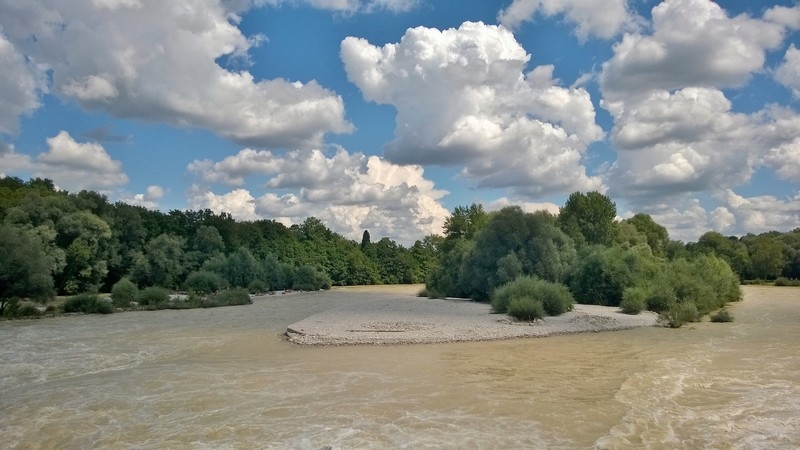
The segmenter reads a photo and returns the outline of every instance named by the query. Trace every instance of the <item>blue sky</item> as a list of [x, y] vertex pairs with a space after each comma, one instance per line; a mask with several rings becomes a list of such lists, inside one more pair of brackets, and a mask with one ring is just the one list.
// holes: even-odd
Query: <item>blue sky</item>
[[166, 2], [152, 0], [0, 1], [0, 175], [49, 177], [65, 190], [94, 189], [118, 200], [163, 210], [211, 208], [244, 220], [274, 219], [290, 225], [315, 215], [335, 231], [358, 241], [364, 229], [407, 245], [427, 234], [440, 232], [444, 219], [454, 207], [480, 201], [489, 211], [508, 204], [557, 211], [571, 192], [597, 190], [613, 198], [621, 218], [643, 211], [668, 228], [672, 238], [691, 242], [710, 229], [733, 235], [800, 228], [800, 6], [797, 1], [595, 0], [434, 1], [430, 0], [209, 0]]

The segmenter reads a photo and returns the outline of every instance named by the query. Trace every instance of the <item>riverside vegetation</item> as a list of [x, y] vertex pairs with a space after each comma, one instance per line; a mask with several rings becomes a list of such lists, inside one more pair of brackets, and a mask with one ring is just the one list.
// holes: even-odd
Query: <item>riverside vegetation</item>
[[[529, 320], [569, 311], [573, 302], [620, 306], [624, 312], [657, 311], [668, 326], [679, 326], [713, 312], [740, 298], [739, 282], [746, 280], [777, 280], [776, 284], [793, 285], [800, 276], [800, 228], [787, 233], [772, 232], [736, 238], [709, 231], [693, 244], [670, 240], [665, 228], [643, 213], [617, 222], [614, 202], [598, 192], [573, 193], [557, 215], [546, 212], [525, 213], [516, 205], [488, 214], [479, 204], [456, 208], [445, 223], [444, 236], [428, 235], [407, 248], [385, 237], [373, 243], [367, 230], [359, 243], [334, 233], [313, 216], [290, 228], [274, 220], [236, 221], [227, 213], [173, 210], [166, 213], [118, 202], [111, 204], [105, 196], [93, 191], [71, 193], [55, 189], [51, 180], [4, 177], [0, 179], [0, 315], [7, 317], [35, 315], [57, 295], [69, 297], [60, 308], [84, 312], [104, 312], [136, 306], [146, 309], [223, 306], [249, 302], [249, 293], [288, 289], [316, 290], [338, 285], [425, 283], [427, 296], [454, 296], [492, 303], [493, 310]], [[186, 291], [186, 298], [170, 299], [173, 291]], [[111, 303], [97, 293], [111, 293]]]

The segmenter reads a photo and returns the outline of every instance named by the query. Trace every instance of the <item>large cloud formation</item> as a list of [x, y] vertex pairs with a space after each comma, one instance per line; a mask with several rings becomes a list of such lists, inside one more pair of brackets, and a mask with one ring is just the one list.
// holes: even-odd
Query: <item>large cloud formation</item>
[[621, 31], [636, 28], [638, 20], [628, 9], [626, 0], [514, 0], [509, 6], [499, 12], [498, 17], [499, 23], [511, 29], [517, 28], [524, 22], [533, 21], [536, 16], [540, 14], [546, 17], [550, 17], [563, 14], [566, 20], [576, 25], [575, 32], [579, 39], [584, 41], [591, 35], [607, 39], [614, 37]]
[[595, 112], [589, 94], [583, 88], [562, 88], [552, 77], [553, 66], [540, 66], [524, 74], [530, 57], [505, 27], [466, 22], [457, 29], [440, 30], [422, 27], [409, 29], [399, 42], [377, 47], [360, 38], [348, 37], [341, 43], [341, 55], [349, 80], [359, 88], [367, 100], [392, 105], [397, 109], [395, 139], [384, 148], [385, 156], [391, 161], [404, 164], [464, 165], [462, 175], [480, 187], [509, 188], [516, 194], [543, 195], [566, 191], [603, 189], [600, 178], [587, 175], [581, 160], [589, 144], [602, 138], [603, 132], [595, 122]]
[[110, 189], [114, 189], [128, 183], [128, 176], [123, 170], [121, 162], [111, 158], [102, 145], [91, 142], [78, 142], [67, 132], [62, 130], [57, 135], [47, 139], [48, 150], [39, 154], [33, 160], [29, 155], [17, 153], [13, 147], [0, 148], [0, 167], [14, 171], [30, 172], [36, 177], [52, 179], [58, 187], [70, 191], [77, 191], [85, 189], [94, 190], [107, 193]]
[[0, 83], [13, 93], [3, 93], [11, 102], [0, 107], [0, 132], [15, 132], [17, 116], [34, 110], [38, 104], [36, 93], [45, 72], [52, 78], [52, 92], [75, 101], [84, 107], [102, 109], [116, 116], [208, 129], [222, 136], [247, 145], [309, 147], [320, 145], [326, 132], [349, 132], [352, 127], [344, 118], [344, 106], [341, 98], [312, 80], [304, 83], [280, 79], [256, 81], [248, 71], [229, 71], [215, 61], [225, 55], [247, 61], [247, 51], [262, 38], [246, 38], [236, 26], [242, 8], [249, 6], [246, 1], [194, 0], [190, 2], [166, 2], [158, 0], [96, 0], [85, 2], [65, 2], [57, 0], [44, 0], [35, 2], [0, 2], [0, 61], [5, 62], [2, 78], [14, 77], [18, 83]]
[[[800, 133], [800, 123], [795, 112], [770, 106], [754, 113], [737, 113], [722, 89], [743, 86], [756, 73], [763, 72], [767, 53], [778, 49], [785, 36], [787, 24], [775, 19], [775, 8], [766, 11], [763, 19], [741, 15], [731, 18], [717, 4], [707, 0], [674, 0], [661, 3], [652, 9], [652, 30], [648, 34], [628, 33], [614, 47], [614, 56], [603, 65], [599, 79], [603, 95], [602, 103], [615, 120], [610, 139], [619, 154], [608, 174], [611, 196], [627, 198], [630, 206], [637, 210], [651, 213], [655, 218], [679, 233], [678, 238], [697, 239], [696, 227], [734, 232], [764, 230], [760, 228], [745, 228], [759, 224], [741, 209], [749, 201], [734, 201], [734, 188], [746, 185], [760, 167], [769, 167], [784, 179], [798, 180], [797, 137]], [[781, 201], [773, 198], [768, 204], [784, 216], [774, 224], [790, 224], [797, 221], [795, 198], [778, 207]], [[777, 77], [791, 87], [792, 46]], [[696, 196], [710, 193], [721, 205], [707, 213]], [[795, 9], [788, 9], [782, 17], [790, 19]], [[682, 211], [670, 206], [682, 203], [688, 206]]]
[[[208, 208], [231, 213], [235, 218], [246, 220], [265, 218], [278, 220], [286, 224], [298, 223], [311, 216], [321, 219], [329, 228], [351, 239], [359, 239], [364, 228], [376, 237], [388, 236], [400, 243], [408, 245], [428, 234], [439, 234], [449, 213], [438, 201], [447, 193], [435, 188], [432, 181], [425, 179], [421, 166], [392, 164], [377, 156], [368, 156], [339, 149], [331, 157], [319, 150], [294, 150], [284, 155], [262, 150], [244, 149], [219, 161], [197, 160], [188, 165], [188, 170], [199, 178], [191, 200], [193, 208]], [[256, 198], [243, 186], [248, 179], [261, 180], [267, 192]], [[223, 194], [217, 194], [210, 189], [214, 184], [237, 188]]]

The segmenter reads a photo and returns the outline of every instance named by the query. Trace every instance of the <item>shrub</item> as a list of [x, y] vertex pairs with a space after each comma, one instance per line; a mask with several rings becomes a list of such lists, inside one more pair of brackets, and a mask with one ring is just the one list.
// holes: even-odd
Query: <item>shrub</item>
[[774, 285], [777, 286], [800, 286], [800, 280], [791, 280], [785, 277], [779, 277], [774, 281]]
[[647, 289], [642, 287], [631, 287], [625, 289], [623, 292], [623, 297], [620, 306], [623, 313], [633, 315], [638, 314], [646, 308], [647, 304]]
[[313, 291], [321, 289], [330, 289], [332, 282], [330, 278], [326, 273], [319, 271], [313, 267], [308, 265], [304, 265], [297, 268], [295, 272], [292, 288], [296, 290]]
[[252, 301], [246, 289], [227, 289], [218, 292], [201, 301], [201, 306], [206, 308], [213, 307], [230, 306], [248, 304], [252, 304]]
[[725, 307], [714, 314], [710, 316], [710, 321], [719, 323], [730, 322], [734, 322], [734, 317]]
[[662, 324], [671, 328], [679, 328], [689, 322], [693, 322], [698, 321], [700, 317], [696, 305], [690, 302], [675, 303], [668, 309], [659, 315], [659, 320]]
[[572, 295], [567, 288], [563, 285], [528, 276], [524, 276], [502, 286], [495, 290], [492, 296], [491, 304], [494, 312], [501, 313], [508, 312], [508, 307], [513, 299], [529, 298], [540, 304], [544, 312], [549, 315], [559, 315], [572, 309], [574, 302]]
[[529, 276], [523, 276], [511, 282], [501, 286], [494, 291], [491, 298], [491, 302], [492, 310], [496, 313], [506, 313], [509, 305], [512, 299], [530, 296], [536, 291], [536, 279]]
[[265, 283], [263, 281], [259, 280], [254, 280], [247, 286], [247, 291], [252, 294], [261, 293], [265, 292], [268, 290]]
[[555, 316], [560, 315], [568, 311], [572, 310], [574, 304], [574, 300], [568, 288], [561, 284], [544, 281], [539, 281], [539, 290], [538, 294], [541, 300], [545, 311], [548, 315]]
[[132, 281], [127, 278], [123, 278], [114, 284], [111, 291], [112, 297], [113, 305], [117, 307], [124, 308], [129, 307], [131, 302], [136, 301], [138, 296], [138, 288]]
[[207, 270], [194, 271], [189, 275], [184, 283], [184, 288], [189, 292], [193, 292], [199, 294], [209, 294], [217, 291], [223, 287], [226, 281], [218, 274]]
[[140, 292], [138, 299], [140, 305], [155, 307], [165, 304], [169, 299], [169, 294], [167, 290], [161, 287], [153, 286], [145, 289]]
[[29, 303], [21, 303], [17, 297], [9, 300], [3, 313], [3, 317], [32, 317], [41, 315], [41, 312], [33, 305]]
[[568, 284], [572, 293], [577, 301], [584, 304], [595, 304], [609, 306], [618, 306], [621, 302], [624, 289], [637, 284], [642, 280], [650, 277], [655, 270], [656, 263], [652, 255], [648, 256], [630, 249], [624, 249], [617, 247], [610, 247], [594, 246], [583, 249], [578, 261], [568, 278]]
[[98, 299], [97, 294], [83, 293], [71, 297], [65, 302], [63, 307], [65, 313], [105, 314], [109, 314], [114, 312], [114, 309], [111, 303]]
[[646, 300], [647, 309], [654, 312], [659, 313], [666, 311], [675, 304], [677, 303], [677, 297], [673, 289], [665, 282], [661, 283], [658, 283], [654, 286], [650, 288]]
[[34, 305], [30, 304], [25, 304], [19, 308], [16, 312], [16, 317], [35, 317], [41, 315], [41, 312]]
[[545, 315], [545, 309], [541, 301], [539, 301], [531, 297], [515, 297], [508, 302], [507, 309], [507, 314], [520, 320], [532, 321], [536, 319], [542, 319]]

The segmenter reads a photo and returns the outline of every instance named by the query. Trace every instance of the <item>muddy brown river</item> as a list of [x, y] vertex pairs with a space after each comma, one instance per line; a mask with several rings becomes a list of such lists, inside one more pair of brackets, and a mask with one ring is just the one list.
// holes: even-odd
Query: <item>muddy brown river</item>
[[409, 295], [400, 291], [386, 292], [338, 291], [266, 297], [248, 306], [202, 310], [134, 312], [102, 316], [79, 316], [0, 323], [0, 439], [2, 448], [114, 449], [389, 448], [448, 448], [469, 449], [522, 448], [647, 448], [800, 449], [800, 288], [745, 287], [745, 301], [733, 305], [734, 324], [699, 323], [676, 330], [655, 328], [504, 341], [398, 346], [298, 347], [281, 339], [287, 325], [336, 304], [365, 296]]

